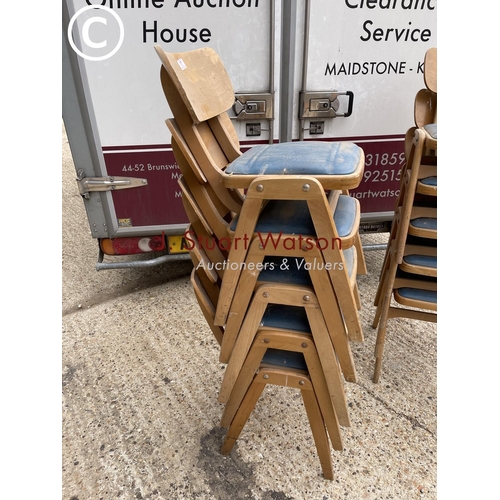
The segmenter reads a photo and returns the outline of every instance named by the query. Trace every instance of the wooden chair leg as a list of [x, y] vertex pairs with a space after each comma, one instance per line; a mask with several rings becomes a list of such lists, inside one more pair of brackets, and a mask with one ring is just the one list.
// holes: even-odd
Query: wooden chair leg
[[253, 342], [261, 320], [266, 309], [267, 303], [254, 300], [249, 309], [250, 314], [248, 314], [237, 337], [225, 371], [222, 383], [219, 392], [218, 401], [225, 404], [229, 398], [237, 379], [238, 375], [242, 368]]
[[361, 306], [362, 307], [359, 293], [359, 289], [357, 283], [356, 283], [353, 290], [356, 303], [356, 306], [358, 310], [361, 310]]
[[336, 352], [344, 377], [346, 381], [356, 383], [357, 381], [357, 374], [354, 361], [350, 347], [345, 324], [336, 296], [330, 287], [326, 286], [322, 283], [320, 271], [312, 270], [311, 274], [314, 290], [318, 299], [321, 309], [328, 312], [324, 317], [331, 340]]
[[378, 327], [381, 311], [381, 310], [380, 306], [377, 306], [373, 322], [372, 323], [372, 328], [377, 328], [377, 325]]
[[355, 246], [358, 258], [357, 273], [359, 275], [364, 275], [368, 274], [367, 268], [366, 266], [366, 262], [363, 250], [362, 243], [359, 232], [358, 232], [356, 236], [354, 246]]
[[373, 383], [378, 383], [380, 378], [381, 368], [385, 342], [387, 322], [390, 303], [385, 303], [386, 302], [390, 302], [390, 294], [389, 299], [384, 301], [384, 304], [381, 304], [382, 310], [380, 321], [378, 329], [375, 350], [375, 366], [373, 378]]
[[231, 451], [250, 415], [267, 383], [262, 374], [255, 377], [242, 402], [229, 428], [224, 442], [221, 449], [221, 453], [224, 455], [228, 455]]
[[311, 378], [315, 387], [321, 387], [314, 378], [316, 373], [323, 375], [336, 415], [341, 426], [350, 426], [350, 421], [348, 411], [346, 398], [337, 358], [330, 339], [326, 334], [326, 326], [322, 314], [320, 310], [306, 308], [306, 311], [310, 325], [315, 348], [312, 352], [306, 351], [304, 353]]
[[226, 428], [230, 426], [251, 384], [254, 377], [257, 372], [262, 359], [267, 349], [267, 344], [262, 344], [256, 341], [253, 346], [248, 355], [243, 366], [240, 371], [226, 404], [221, 419], [221, 427]]
[[384, 278], [383, 288], [381, 290], [380, 301], [377, 307], [376, 321], [378, 324], [378, 329], [375, 350], [375, 367], [373, 379], [373, 383], [378, 383], [380, 376], [383, 353], [386, 333], [386, 327], [389, 316], [389, 312], [392, 296], [392, 292], [397, 270], [397, 262], [393, 252], [392, 254], [393, 248], [392, 247], [387, 250], [390, 254], [390, 265]]
[[386, 293], [386, 289], [389, 285], [388, 281], [389, 281], [387, 273], [383, 273], [380, 278], [379, 287], [378, 285], [379, 295], [379, 300], [375, 303], [376, 311], [374, 319], [372, 323], [372, 328], [377, 328], [380, 320], [380, 316], [383, 308], [384, 299], [383, 298]]
[[302, 390], [301, 392], [305, 408], [307, 413], [316, 447], [320, 461], [323, 473], [325, 479], [333, 480], [333, 471], [330, 448], [328, 440], [328, 436], [325, 427], [319, 406], [313, 390]]
[[[221, 286], [220, 298], [217, 305], [215, 319], [214, 321], [216, 325], [225, 326], [227, 318], [241, 272], [239, 265], [235, 267], [229, 266], [225, 271], [223, 280]], [[256, 227], [259, 214], [264, 200], [256, 198], [251, 199], [247, 198], [244, 203], [239, 216], [239, 220], [234, 234], [233, 241], [244, 241], [249, 235], [253, 235]], [[247, 252], [243, 245], [232, 244], [227, 261], [238, 263], [244, 262]]]

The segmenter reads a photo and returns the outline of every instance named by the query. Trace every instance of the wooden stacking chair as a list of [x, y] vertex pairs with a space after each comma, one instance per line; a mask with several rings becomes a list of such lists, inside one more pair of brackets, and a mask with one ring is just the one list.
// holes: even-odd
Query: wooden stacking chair
[[[237, 138], [227, 113], [235, 99], [230, 81], [218, 56], [210, 48], [186, 53], [170, 54], [157, 47], [157, 51], [162, 61], [161, 80], [178, 128], [205, 178], [224, 205], [232, 212], [240, 215], [234, 239], [248, 237], [244, 220], [250, 215], [254, 222], [269, 198], [263, 195], [259, 201], [249, 200], [248, 191], [243, 204], [240, 190], [250, 190], [251, 183], [260, 176], [265, 176], [267, 182], [272, 180], [270, 174], [280, 174], [280, 191], [287, 190], [293, 181], [291, 177], [296, 173], [314, 175], [324, 190], [348, 189], [357, 186], [361, 180], [364, 164], [364, 157], [361, 149], [352, 144], [309, 143], [274, 145], [272, 150], [262, 147], [252, 148], [251, 152], [259, 148], [259, 160], [255, 156], [241, 155]], [[347, 290], [344, 277], [335, 281], [336, 291], [352, 339], [362, 337], [355, 296], [351, 293], [343, 294], [342, 289]], [[240, 275], [238, 269], [230, 269], [224, 276], [222, 299], [218, 304], [217, 324], [225, 325]], [[315, 214], [316, 224], [320, 229], [327, 228], [326, 241], [332, 241], [338, 237], [332, 224], [331, 209], [328, 217], [321, 213], [327, 224], [320, 222], [319, 208], [326, 198], [323, 192]], [[232, 244], [228, 258], [234, 262], [244, 262], [245, 249]], [[361, 272], [366, 272], [359, 236], [357, 232], [354, 243], [358, 251]], [[293, 189], [288, 190], [288, 199], [297, 200], [296, 182]], [[275, 160], [270, 168], [265, 159], [270, 156], [281, 159], [281, 166]], [[311, 187], [306, 178], [302, 179], [301, 192], [305, 192]], [[307, 201], [308, 195], [303, 195], [300, 199]], [[288, 185], [282, 184], [286, 178]], [[317, 189], [313, 188], [312, 192], [317, 193]], [[262, 184], [258, 188], [262, 193]], [[169, 127], [174, 123], [170, 120]]]
[[[425, 156], [427, 135], [422, 128], [411, 128], [413, 135], [411, 149], [402, 176], [401, 188], [395, 211], [395, 215], [375, 300], [376, 312], [373, 327], [378, 329], [375, 351], [375, 367], [373, 381], [378, 383], [380, 376], [388, 318], [403, 317], [436, 323], [437, 299], [437, 215], [435, 207], [414, 205], [426, 200], [435, 205], [437, 190], [421, 193], [422, 187], [418, 185], [426, 175], [435, 173], [434, 157], [429, 165], [425, 164], [429, 159]], [[400, 306], [391, 306], [392, 297]]]
[[259, 331], [240, 376], [241, 382], [235, 387], [248, 387], [229, 425], [226, 437], [221, 450], [222, 454], [229, 454], [265, 386], [271, 384], [300, 389], [311, 427], [325, 478], [333, 479], [331, 457], [326, 429], [335, 450], [343, 450], [340, 430], [335, 420], [335, 415], [324, 401], [326, 397], [326, 385], [321, 381], [322, 377], [317, 351], [308, 335], [271, 329], [267, 331]]

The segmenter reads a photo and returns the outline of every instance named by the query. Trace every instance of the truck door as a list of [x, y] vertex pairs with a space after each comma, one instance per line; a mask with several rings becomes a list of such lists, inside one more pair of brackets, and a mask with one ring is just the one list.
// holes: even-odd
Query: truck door
[[296, 110], [292, 127], [292, 138], [306, 140], [352, 140], [364, 149], [366, 160], [364, 180], [360, 187], [350, 193], [360, 200], [364, 228], [377, 228], [377, 222], [390, 221], [399, 186], [400, 170], [404, 160], [403, 140], [407, 129], [414, 125], [413, 110], [415, 93], [423, 87], [423, 61], [427, 49], [437, 45], [436, 28], [436, 0], [305, 0], [298, 3], [294, 90]]

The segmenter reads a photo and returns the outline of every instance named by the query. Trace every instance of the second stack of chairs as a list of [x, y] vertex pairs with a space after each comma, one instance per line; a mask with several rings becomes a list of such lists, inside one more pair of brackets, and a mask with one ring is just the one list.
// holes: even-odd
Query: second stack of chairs
[[430, 322], [437, 322], [437, 76], [437, 49], [433, 48], [427, 51], [424, 63], [424, 79], [427, 87], [419, 91], [415, 99], [415, 126], [407, 131], [405, 143], [406, 163], [402, 170], [400, 192], [395, 208], [395, 213], [375, 300], [376, 311], [373, 327], [378, 329], [375, 351], [375, 366], [373, 381], [378, 384], [380, 378], [388, 318], [401, 317]]

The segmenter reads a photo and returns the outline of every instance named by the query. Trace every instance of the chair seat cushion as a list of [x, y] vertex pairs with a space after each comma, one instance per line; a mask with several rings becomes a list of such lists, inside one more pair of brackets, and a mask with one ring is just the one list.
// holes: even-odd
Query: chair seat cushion
[[421, 217], [420, 218], [412, 219], [411, 221], [411, 225], [418, 229], [437, 230], [437, 218]]
[[413, 255], [407, 255], [403, 257], [403, 261], [410, 265], [425, 267], [430, 268], [437, 269], [437, 256], [433, 256], [423, 255], [411, 254]]
[[430, 177], [424, 178], [420, 180], [421, 183], [428, 186], [437, 186], [437, 176], [432, 176]]
[[437, 124], [428, 124], [424, 126], [424, 129], [432, 138], [437, 140]]
[[437, 291], [419, 289], [415, 288], [403, 287], [397, 289], [400, 296], [406, 299], [437, 304]]
[[306, 371], [308, 367], [305, 361], [304, 355], [300, 352], [288, 351], [269, 348], [266, 352], [261, 361], [262, 364], [270, 365], [282, 368], [288, 368], [302, 370]]
[[[268, 304], [262, 320], [261, 325], [266, 327], [296, 331], [303, 333], [310, 333], [310, 328], [307, 316], [304, 308], [296, 306], [288, 306], [280, 304]], [[261, 363], [269, 364], [276, 366], [303, 370], [307, 370], [307, 366], [303, 354], [299, 352], [290, 351], [275, 349], [267, 349]]]
[[300, 141], [254, 146], [231, 163], [225, 170], [226, 174], [250, 175], [345, 175], [354, 173], [362, 158], [362, 149], [353, 143], [349, 142]]
[[273, 328], [297, 331], [302, 333], [306, 333], [310, 332], [310, 327], [306, 312], [304, 307], [284, 305], [282, 304], [269, 304], [267, 307], [262, 319], [261, 326]]
[[[306, 201], [302, 200], [295, 201], [291, 200], [280, 201], [276, 200], [271, 200], [267, 204], [261, 214], [256, 228], [256, 232], [265, 233], [276, 233], [293, 234], [307, 236], [315, 235], [314, 225]], [[358, 204], [356, 199], [347, 195], [340, 195], [333, 217], [339, 238], [351, 234], [357, 219]], [[238, 219], [236, 216], [231, 223], [230, 229], [235, 232]]]

